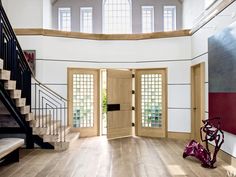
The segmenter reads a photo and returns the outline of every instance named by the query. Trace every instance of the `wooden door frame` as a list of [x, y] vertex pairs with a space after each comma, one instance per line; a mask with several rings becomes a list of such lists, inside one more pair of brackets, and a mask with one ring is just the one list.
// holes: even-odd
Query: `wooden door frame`
[[96, 88], [97, 88], [97, 122], [97, 136], [101, 135], [100, 134], [100, 69], [84, 68], [76, 68], [68, 67], [67, 70], [67, 104], [67, 125], [71, 126], [72, 128], [71, 122], [70, 124], [70, 119], [72, 119], [73, 111], [73, 95], [71, 99], [71, 95], [70, 92], [73, 88], [73, 84], [70, 79], [70, 75], [74, 73], [74, 72], [78, 70], [91, 71], [96, 71], [97, 73], [98, 78], [97, 79], [97, 86], [93, 87]]
[[135, 135], [138, 136], [138, 124], [139, 118], [138, 111], [139, 103], [138, 99], [141, 100], [138, 97], [139, 90], [137, 90], [138, 86], [138, 84], [136, 72], [139, 71], [143, 71], [160, 70], [164, 70], [164, 78], [165, 76], [164, 83], [164, 88], [163, 90], [165, 98], [164, 102], [165, 108], [164, 113], [165, 111], [165, 128], [164, 126], [165, 132], [165, 138], [169, 137], [168, 136], [168, 76], [168, 68], [139, 68], [134, 70], [135, 72]]
[[[204, 120], [205, 118], [205, 62], [202, 62], [191, 66], [191, 139], [194, 139], [194, 132], [196, 125], [195, 127], [194, 114], [194, 107], [195, 99], [194, 90], [195, 86], [194, 77], [194, 70], [196, 67], [200, 67], [200, 109], [199, 107], [200, 113], [200, 120]], [[200, 128], [202, 125], [201, 123]]]

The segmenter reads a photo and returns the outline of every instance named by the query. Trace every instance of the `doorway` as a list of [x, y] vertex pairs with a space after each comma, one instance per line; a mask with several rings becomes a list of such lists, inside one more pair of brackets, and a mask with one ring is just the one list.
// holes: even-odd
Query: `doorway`
[[205, 114], [204, 110], [205, 108], [205, 63], [201, 63], [191, 67], [191, 138], [197, 140], [199, 143], [200, 139], [200, 128], [202, 125], [202, 120], [204, 120]]
[[68, 124], [71, 128], [72, 131], [80, 132], [80, 136], [82, 137], [99, 136], [99, 118], [100, 106], [99, 100], [100, 94], [99, 90], [100, 71], [97, 69], [90, 69], [72, 68], [68, 68], [67, 72], [68, 78]]
[[140, 69], [136, 70], [136, 87], [135, 85], [136, 91], [135, 101], [136, 107], [136, 124], [137, 122], [136, 131], [136, 136], [159, 137], [167, 137], [167, 75], [167, 71], [164, 67], [164, 69]]
[[68, 68], [68, 119], [73, 131], [79, 131], [82, 137], [106, 135], [108, 139], [113, 139], [132, 136], [163, 137], [167, 137], [167, 77], [166, 79], [167, 69], [138, 69], [134, 70], [124, 69], [94, 69]]

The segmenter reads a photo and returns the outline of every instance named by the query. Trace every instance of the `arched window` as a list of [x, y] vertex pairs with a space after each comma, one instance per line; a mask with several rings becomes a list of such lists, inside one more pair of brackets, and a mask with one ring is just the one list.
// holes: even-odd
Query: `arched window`
[[132, 32], [131, 27], [131, 15], [132, 17], [131, 10], [131, 0], [104, 0], [103, 7], [103, 33], [114, 34], [119, 34], [130, 33]]

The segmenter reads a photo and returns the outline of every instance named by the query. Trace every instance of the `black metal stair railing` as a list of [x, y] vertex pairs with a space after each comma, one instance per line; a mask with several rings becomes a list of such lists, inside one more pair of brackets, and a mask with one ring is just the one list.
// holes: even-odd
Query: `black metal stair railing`
[[[16, 88], [22, 90], [22, 98], [26, 98], [26, 104], [31, 106], [31, 112], [33, 112], [36, 120], [36, 127], [43, 128], [49, 128], [48, 135], [58, 135], [59, 139], [58, 142], [64, 142], [65, 140], [66, 117], [67, 113], [67, 100], [43, 84], [38, 81], [32, 71], [27, 61], [15, 34], [13, 28], [12, 28], [5, 11], [0, 0], [0, 57], [4, 62], [4, 69], [11, 71], [11, 80], [16, 80]], [[29, 125], [26, 126], [30, 127]]]
[[32, 85], [32, 92], [34, 95], [34, 97], [32, 97], [32, 111], [34, 114], [36, 120], [38, 121], [36, 127], [41, 128], [48, 128], [48, 133], [49, 135], [53, 135], [58, 137], [58, 142], [65, 142], [66, 121], [67, 109], [67, 101], [61, 96], [52, 90], [35, 79], [34, 81], [35, 81]]

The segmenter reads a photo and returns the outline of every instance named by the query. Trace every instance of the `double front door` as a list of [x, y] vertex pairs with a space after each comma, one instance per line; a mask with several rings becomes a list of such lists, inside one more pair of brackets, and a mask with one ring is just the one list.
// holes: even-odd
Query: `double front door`
[[[166, 69], [155, 69], [135, 70], [135, 72], [128, 70], [112, 70], [108, 69], [106, 73], [107, 117], [107, 135], [108, 139], [112, 139], [132, 136], [133, 129], [135, 129], [135, 134], [139, 136], [160, 137], [166, 137]], [[72, 69], [74, 68], [68, 70], [68, 97], [69, 105], [68, 103], [69, 112], [68, 110], [69, 123], [74, 131], [80, 131], [82, 136], [98, 136], [100, 131], [99, 125], [101, 105], [102, 101], [100, 97], [99, 70], [85, 69]]]

